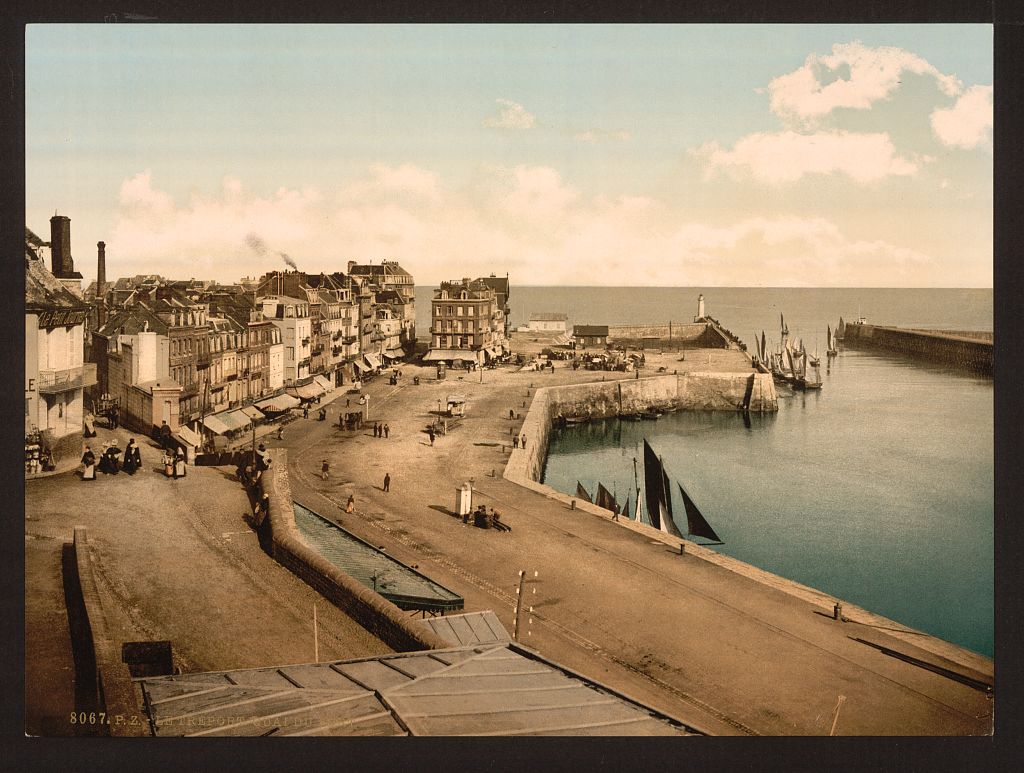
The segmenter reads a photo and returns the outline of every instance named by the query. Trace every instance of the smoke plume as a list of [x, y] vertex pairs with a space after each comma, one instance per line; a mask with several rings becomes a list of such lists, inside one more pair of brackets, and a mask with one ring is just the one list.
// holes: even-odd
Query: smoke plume
[[291, 267], [293, 270], [297, 270], [297, 265], [287, 254], [283, 252], [279, 252], [279, 254], [287, 265]]

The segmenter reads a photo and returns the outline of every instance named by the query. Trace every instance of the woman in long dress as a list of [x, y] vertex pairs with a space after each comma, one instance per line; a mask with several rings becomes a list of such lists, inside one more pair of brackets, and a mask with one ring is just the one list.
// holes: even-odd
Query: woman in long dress
[[119, 458], [122, 453], [115, 440], [105, 452], [105, 455], [108, 459], [108, 467], [110, 474], [118, 474], [120, 467], [120, 462]]
[[179, 447], [174, 464], [174, 477], [177, 478], [185, 477], [186, 473], [186, 460], [183, 451]]
[[83, 454], [81, 461], [83, 468], [82, 480], [89, 480], [94, 481], [96, 478], [96, 458], [91, 448], [87, 445]]
[[133, 437], [129, 442], [125, 452], [125, 456], [123, 464], [123, 469], [127, 474], [132, 475], [141, 467], [141, 456], [139, 448], [136, 444]]
[[164, 450], [163, 462], [165, 475], [169, 478], [174, 476], [174, 458], [169, 449]]

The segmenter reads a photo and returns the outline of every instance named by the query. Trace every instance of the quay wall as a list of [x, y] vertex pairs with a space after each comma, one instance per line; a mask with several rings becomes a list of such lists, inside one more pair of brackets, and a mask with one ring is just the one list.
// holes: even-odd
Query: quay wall
[[75, 662], [76, 702], [75, 709], [79, 712], [104, 712], [110, 723], [82, 723], [89, 733], [121, 737], [146, 736], [147, 725], [143, 723], [141, 710], [129, 668], [123, 661], [117, 644], [111, 639], [93, 571], [91, 550], [85, 526], [75, 526], [72, 542], [64, 544], [64, 579], [69, 606], [69, 617]]
[[277, 449], [271, 469], [262, 474], [259, 483], [261, 497], [269, 501], [262, 528], [269, 524], [272, 557], [384, 642], [399, 652], [450, 648], [450, 644], [426, 626], [419, 625], [395, 605], [379, 594], [361, 584], [330, 562], [303, 539], [295, 523], [293, 503], [288, 476], [287, 449]]
[[888, 351], [988, 374], [993, 372], [993, 343], [990, 336], [987, 341], [978, 334], [960, 334], [937, 331], [915, 330], [865, 324], [848, 324], [845, 330], [844, 345], [850, 347]]
[[723, 340], [708, 323], [671, 323], [673, 324], [655, 325], [609, 326], [609, 339], [612, 344], [631, 343], [641, 344], [644, 338], [658, 338], [658, 345], [673, 346], [684, 346], [700, 348], [722, 348]]
[[527, 448], [514, 450], [506, 467], [505, 477], [520, 483], [524, 480], [537, 480], [541, 477], [546, 459], [549, 435], [553, 421], [557, 416], [595, 419], [655, 409], [666, 410], [737, 410], [742, 407], [748, 389], [751, 393], [749, 410], [756, 412], [778, 411], [778, 403], [774, 383], [770, 374], [752, 373], [688, 373], [540, 388], [536, 392], [521, 431], [527, 438]]
[[[842, 602], [844, 619], [885, 629], [889, 635], [956, 663], [972, 668], [983, 674], [992, 674], [992, 659], [914, 629], [814, 588], [764, 570], [686, 539], [673, 536], [642, 522], [620, 519], [615, 524], [652, 540], [657, 540], [677, 551], [703, 560], [804, 601], [830, 617], [837, 601]], [[593, 384], [539, 388], [529, 407], [521, 432], [529, 437], [527, 447], [512, 450], [502, 476], [508, 481], [587, 515], [611, 521], [611, 512], [571, 495], [560, 492], [540, 482], [546, 460], [552, 419], [559, 411], [576, 402], [565, 393], [583, 387], [605, 387], [614, 390], [616, 382], [600, 382]], [[745, 374], [690, 374], [694, 385], [706, 376], [746, 379]], [[770, 392], [773, 411], [778, 409], [771, 374], [760, 374]], [[646, 387], [655, 396], [668, 391], [668, 387], [663, 383]], [[670, 376], [656, 379], [663, 382], [677, 377]]]

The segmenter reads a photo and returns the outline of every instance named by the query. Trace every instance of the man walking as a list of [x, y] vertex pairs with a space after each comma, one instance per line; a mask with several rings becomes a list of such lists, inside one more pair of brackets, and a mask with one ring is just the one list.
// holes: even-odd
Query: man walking
[[434, 446], [435, 435], [435, 431], [434, 433], [433, 427], [429, 427], [427, 432], [430, 442], [430, 446]]
[[513, 441], [514, 449], [518, 449], [519, 447], [519, 439], [518, 435], [514, 436], [513, 437]]
[[521, 435], [520, 442], [521, 447], [525, 450], [526, 446], [527, 439], [525, 433]]
[[385, 493], [389, 492], [391, 479], [390, 474], [386, 473], [384, 478], [383, 485], [383, 489]]
[[321, 475], [322, 473], [322, 479], [326, 481], [329, 476], [329, 463], [327, 459], [324, 459], [322, 462]]

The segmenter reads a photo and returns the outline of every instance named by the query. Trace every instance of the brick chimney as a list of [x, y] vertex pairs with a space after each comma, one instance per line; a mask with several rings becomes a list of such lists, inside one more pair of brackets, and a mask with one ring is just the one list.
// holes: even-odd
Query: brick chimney
[[97, 244], [98, 257], [97, 255], [97, 289], [96, 291], [97, 297], [102, 297], [105, 293], [106, 276], [105, 267], [105, 242], [99, 241]]
[[73, 260], [71, 254], [70, 231], [70, 217], [56, 215], [50, 219], [51, 229], [51, 267], [53, 275], [57, 277], [64, 277], [74, 273]]

